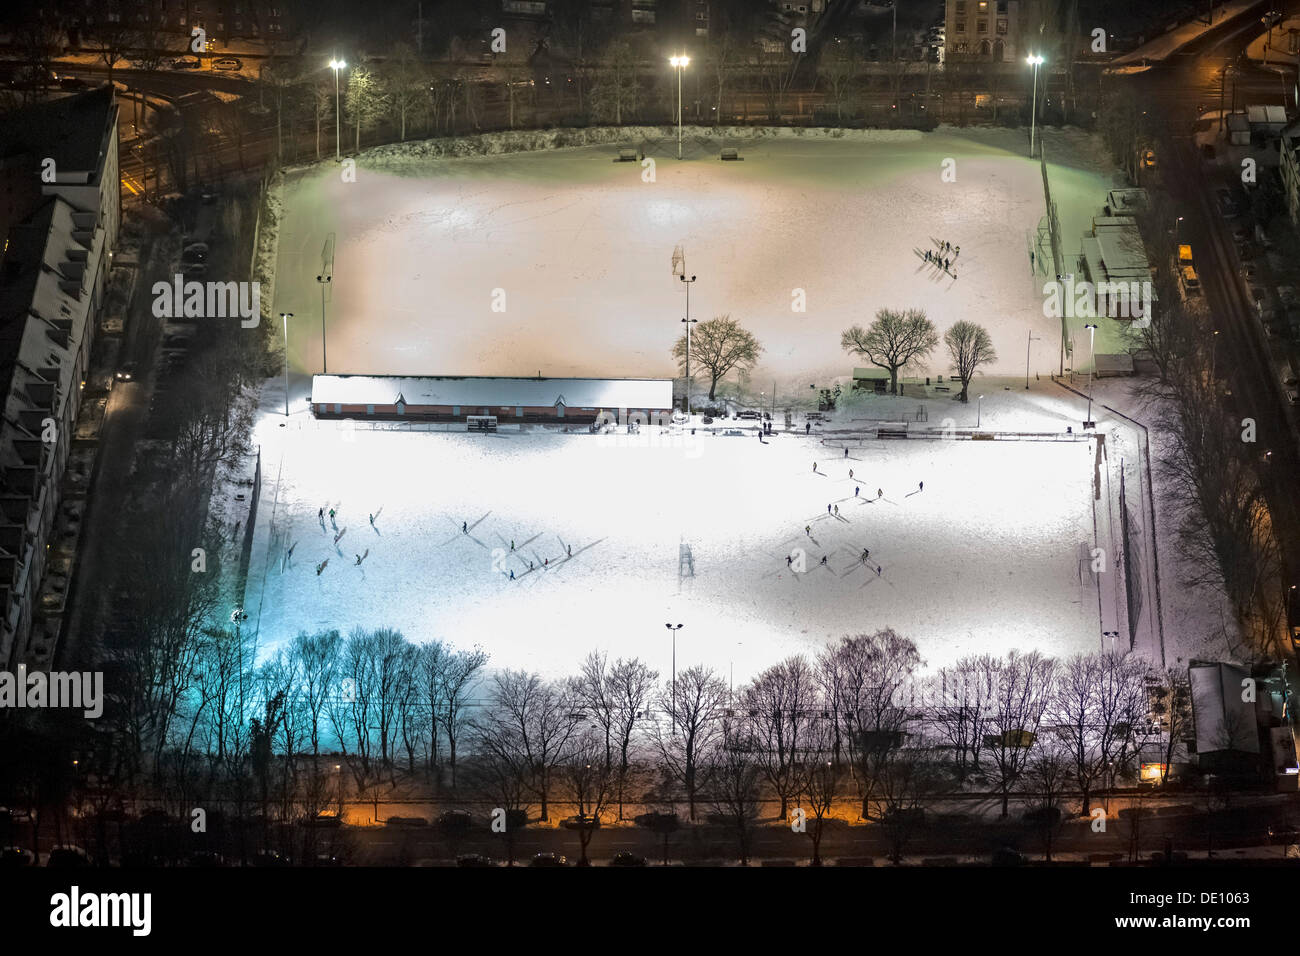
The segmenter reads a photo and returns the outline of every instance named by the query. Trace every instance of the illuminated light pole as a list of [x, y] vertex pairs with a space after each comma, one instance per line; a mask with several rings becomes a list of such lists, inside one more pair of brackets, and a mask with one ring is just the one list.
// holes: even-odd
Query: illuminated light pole
[[672, 699], [672, 710], [673, 730], [674, 736], [676, 733], [676, 725], [675, 706], [676, 702], [675, 691], [675, 654], [676, 634], [684, 625], [679, 623], [675, 625], [666, 622], [665, 627], [672, 632]]
[[677, 110], [678, 140], [677, 159], [682, 160], [682, 75], [684, 68], [688, 66], [690, 61], [689, 57], [685, 55], [675, 55], [670, 58], [670, 65], [677, 71], [678, 85]]
[[1030, 353], [1032, 341], [1041, 339], [1032, 335], [1032, 326], [1028, 333], [1026, 359], [1025, 389], [1029, 390]]
[[346, 61], [339, 59], [331, 59], [329, 65], [334, 73], [336, 92], [336, 161], [340, 160], [340, 102], [339, 79], [339, 71], [347, 66]]
[[1036, 125], [1036, 106], [1038, 71], [1040, 65], [1044, 62], [1044, 58], [1040, 55], [1032, 54], [1026, 58], [1026, 62], [1033, 66], [1033, 96], [1031, 112], [1031, 158], [1034, 154], [1034, 150]]
[[690, 368], [691, 330], [692, 325], [699, 321], [690, 319], [689, 314], [689, 291], [692, 284], [696, 281], [697, 277], [693, 274], [689, 279], [684, 275], [680, 275], [679, 280], [686, 284], [686, 317], [680, 321], [686, 325], [686, 364], [685, 368], [686, 386], [686, 414], [689, 420], [691, 413], [690, 398], [691, 385]]
[[289, 416], [289, 382], [288, 359], [287, 319], [293, 317], [293, 313], [286, 312], [282, 312], [281, 315], [284, 325], [285, 355], [285, 363], [284, 361], [286, 394], [285, 399], [285, 412], [286, 420]]
[[322, 319], [322, 374], [327, 374], [326, 331], [326, 307], [325, 292], [326, 286], [332, 282], [332, 276], [328, 275], [318, 275], [315, 280], [321, 285]]
[[981, 428], [982, 416], [982, 401], [984, 396], [982, 395], [977, 396], [977, 429]]
[[1087, 420], [1083, 423], [1084, 429], [1095, 428], [1096, 426], [1091, 414], [1093, 395], [1092, 384], [1095, 366], [1094, 336], [1098, 326], [1094, 324], [1086, 324], [1085, 327], [1089, 332], [1090, 344], [1090, 357], [1088, 407]]

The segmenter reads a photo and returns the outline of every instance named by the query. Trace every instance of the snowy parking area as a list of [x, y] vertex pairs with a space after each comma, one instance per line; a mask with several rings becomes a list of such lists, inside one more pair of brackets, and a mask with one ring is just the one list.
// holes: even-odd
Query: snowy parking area
[[640, 436], [568, 434], [539, 430], [482, 435], [376, 430], [296, 416], [287, 429], [270, 415], [262, 420], [264, 487], [245, 604], [257, 633], [259, 655], [271, 654], [300, 630], [396, 627], [416, 642], [436, 639], [488, 649], [494, 665], [564, 676], [592, 649], [641, 658], [668, 674], [672, 645], [664, 623], [679, 623], [677, 667], [703, 662], [740, 681], [792, 652], [817, 650], [828, 638], [890, 626], [915, 639], [931, 667], [968, 654], [1034, 648], [1053, 655], [1097, 649], [1098, 591], [1084, 559], [1092, 543], [1092, 442], [867, 440], [844, 450], [801, 436], [674, 434], [646, 427]]

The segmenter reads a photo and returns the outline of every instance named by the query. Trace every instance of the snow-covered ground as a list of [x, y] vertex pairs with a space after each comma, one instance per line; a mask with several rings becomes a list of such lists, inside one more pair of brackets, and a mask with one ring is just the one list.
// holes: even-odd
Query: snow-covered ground
[[[681, 164], [669, 139], [653, 144], [655, 182], [643, 182], [640, 163], [612, 163], [612, 145], [460, 158], [401, 161], [387, 155], [361, 159], [355, 182], [346, 182], [332, 162], [291, 175], [283, 190], [273, 311], [295, 313], [289, 334], [295, 398], [300, 401], [321, 364], [321, 256], [332, 236], [333, 282], [327, 291], [328, 368], [335, 373], [669, 376], [675, 373], [669, 353], [685, 310], [684, 288], [670, 272], [674, 246], [684, 246], [693, 319], [728, 313], [756, 334], [767, 350], [750, 378], [754, 392], [774, 381], [781, 392], [845, 378], [862, 361], [841, 352], [840, 331], [854, 323], [868, 324], [879, 307], [924, 308], [941, 331], [960, 318], [986, 324], [1001, 358], [989, 372], [1023, 373], [1027, 335], [1033, 329], [1031, 367], [1044, 375], [1059, 363], [1060, 324], [1043, 315], [1042, 275], [1031, 275], [1030, 254], [1044, 209], [1041, 175], [1022, 131], [942, 129], [930, 134], [762, 136], [741, 145], [744, 162], [724, 163], [699, 147]], [[1045, 148], [1068, 256], [1114, 184], [1091, 138], [1076, 131], [1047, 130]], [[942, 276], [917, 255], [940, 239], [960, 247], [955, 279]], [[920, 374], [948, 373], [948, 358], [941, 346]], [[806, 294], [807, 312], [792, 312], [794, 289]]]
[[[892, 626], [916, 640], [929, 664], [938, 667], [966, 654], [1034, 648], [1060, 655], [1099, 648], [1097, 584], [1081, 557], [1093, 546], [1092, 442], [864, 441], [844, 450], [801, 435], [776, 435], [761, 445], [752, 429], [742, 437], [655, 433], [592, 436], [533, 430], [488, 436], [355, 429], [297, 414], [286, 429], [271, 414], [262, 421], [265, 485], [245, 606], [264, 656], [304, 629], [394, 626], [416, 641], [436, 639], [488, 649], [494, 666], [527, 668], [551, 677], [569, 674], [589, 650], [641, 657], [668, 674], [672, 644], [664, 623], [687, 625], [677, 636], [678, 667], [703, 662], [740, 681], [793, 652], [811, 651], [844, 634]], [[317, 520], [319, 508], [337, 508], [338, 545], [330, 520]], [[805, 571], [791, 570], [785, 559], [802, 551]]]

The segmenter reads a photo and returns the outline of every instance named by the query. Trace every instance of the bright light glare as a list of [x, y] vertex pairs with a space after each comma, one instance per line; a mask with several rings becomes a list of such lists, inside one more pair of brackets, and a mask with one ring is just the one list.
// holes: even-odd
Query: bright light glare
[[674, 56], [670, 57], [670, 65], [676, 68], [683, 68], [689, 65], [690, 59], [687, 55], [682, 55], [680, 56]]
[[347, 64], [344, 60], [337, 60], [333, 59], [329, 62], [329, 66], [333, 69], [337, 70], [346, 68]]
[[1031, 54], [1026, 58], [1026, 62], [1031, 65], [1040, 65], [1044, 62], [1044, 58], [1040, 55]]

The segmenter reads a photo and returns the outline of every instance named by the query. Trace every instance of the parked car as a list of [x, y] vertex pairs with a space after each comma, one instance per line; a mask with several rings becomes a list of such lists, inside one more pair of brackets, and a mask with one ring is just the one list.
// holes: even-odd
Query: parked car
[[342, 819], [337, 811], [329, 810], [325, 810], [317, 813], [314, 817], [308, 818], [304, 818], [303, 822], [306, 826], [314, 828], [339, 828], [342, 824]]
[[753, 410], [744, 410], [738, 413], [738, 418], [748, 420], [756, 420], [760, 419], [760, 413]]
[[635, 825], [655, 830], [676, 829], [680, 822], [676, 814], [667, 812], [650, 812], [637, 815], [634, 819]]
[[706, 425], [711, 424], [715, 421], [711, 416], [706, 415], [702, 417], [702, 423]]
[[230, 57], [223, 57], [214, 60], [212, 65], [214, 70], [223, 71], [239, 71], [242, 67], [242, 63], [238, 58]]
[[1145, 169], [1154, 169], [1156, 166], [1156, 157], [1154, 149], [1146, 149], [1143, 154], [1142, 159], [1142, 164]]
[[1244, 263], [1241, 269], [1241, 274], [1244, 281], [1249, 285], [1254, 285], [1259, 281], [1258, 274], [1258, 268], [1252, 263]]
[[560, 825], [566, 829], [575, 830], [587, 828], [590, 829], [599, 829], [601, 825], [600, 819], [579, 815], [575, 815], [563, 819]]
[[472, 825], [472, 815], [469, 811], [461, 809], [443, 811], [437, 818], [437, 825], [441, 828], [448, 831], [462, 831], [470, 829]]
[[403, 828], [420, 827], [425, 827], [429, 825], [428, 820], [422, 817], [410, 817], [395, 816], [387, 818], [385, 822], [387, 826]]
[[471, 868], [491, 867], [495, 866], [494, 861], [489, 857], [479, 854], [469, 854], [458, 857], [456, 862], [458, 867]]
[[551, 852], [539, 852], [530, 860], [529, 867], [566, 867], [568, 862], [565, 856]]
[[205, 274], [207, 267], [206, 263], [189, 261], [182, 261], [180, 265], [180, 270], [183, 275], [189, 277], [198, 277]]
[[15, 846], [0, 847], [0, 868], [13, 868], [34, 866], [36, 862], [34, 853], [24, 848]]
[[90, 866], [90, 860], [85, 850], [78, 846], [72, 845], [57, 845], [51, 851], [47, 859], [47, 867], [68, 869], [75, 868], [84, 868]]
[[643, 867], [647, 865], [647, 861], [645, 857], [633, 853], [629, 851], [618, 851], [610, 861], [610, 866], [625, 867]]

